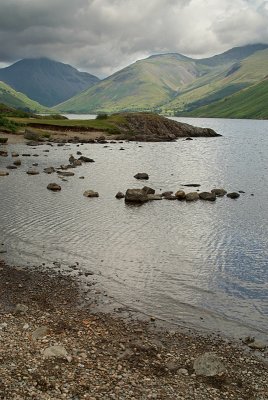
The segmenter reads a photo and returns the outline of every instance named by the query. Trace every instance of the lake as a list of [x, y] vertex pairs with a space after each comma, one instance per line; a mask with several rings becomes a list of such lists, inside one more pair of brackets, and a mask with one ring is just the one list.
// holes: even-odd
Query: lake
[[[181, 121], [204, 127], [210, 127], [224, 136], [213, 138], [196, 138], [190, 142], [180, 138], [177, 142], [161, 143], [137, 143], [111, 144], [106, 147], [100, 144], [70, 145], [62, 147], [44, 145], [35, 149], [22, 145], [10, 145], [8, 149], [21, 153], [31, 153], [31, 157], [21, 157], [22, 165], [19, 169], [10, 171], [10, 176], [0, 178], [0, 219], [2, 248], [8, 250], [5, 259], [10, 263], [24, 265], [59, 262], [64, 269], [78, 261], [80, 270], [94, 273], [87, 278], [96, 281], [95, 289], [107, 294], [107, 301], [182, 326], [217, 332], [237, 337], [253, 334], [264, 339], [268, 328], [268, 121], [180, 118]], [[237, 200], [218, 198], [216, 202], [199, 201], [192, 203], [165, 200], [150, 202], [138, 207], [126, 205], [124, 201], [115, 199], [115, 193], [147, 185], [159, 191], [186, 189], [191, 192], [196, 189], [181, 186], [190, 183], [200, 183], [200, 192], [221, 186], [229, 191], [244, 191]], [[44, 167], [67, 164], [70, 153], [75, 155], [78, 150], [94, 159], [95, 163], [86, 164], [74, 170], [76, 175], [63, 182], [55, 175], [46, 175], [28, 176], [25, 172], [34, 163], [38, 161], [40, 173]], [[47, 190], [47, 184], [54, 181], [61, 184], [63, 190], [57, 194]], [[100, 197], [92, 199], [83, 197], [83, 192], [88, 189], [99, 191]], [[132, 177], [138, 172], [147, 172], [150, 177], [149, 181], [138, 181]], [[0, 157], [0, 170], [15, 160], [10, 158]], [[120, 151], [121, 145], [126, 150]]]

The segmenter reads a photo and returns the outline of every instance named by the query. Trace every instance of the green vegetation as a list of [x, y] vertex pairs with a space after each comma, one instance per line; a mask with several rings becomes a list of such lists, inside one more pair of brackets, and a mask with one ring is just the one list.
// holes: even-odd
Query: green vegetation
[[268, 80], [261, 82], [239, 92], [207, 106], [199, 108], [191, 112], [183, 115], [201, 117], [238, 118], [268, 119]]
[[42, 106], [38, 103], [30, 99], [24, 94], [16, 91], [6, 84], [0, 81], [0, 103], [2, 103], [7, 106], [23, 111], [30, 112], [30, 111], [35, 112], [45, 112], [47, 111], [46, 107]]
[[[201, 60], [196, 60], [176, 54], [168, 54], [152, 56], [147, 59], [139, 61], [118, 72], [78, 95], [55, 107], [54, 111], [59, 111], [85, 113], [89, 112], [100, 113], [109, 113], [125, 111], [152, 111], [167, 115], [187, 115], [191, 112], [194, 116], [195, 110], [211, 105], [227, 97], [232, 96], [262, 81], [267, 74], [268, 56], [268, 45], [251, 45], [233, 49], [217, 56]], [[229, 107], [224, 115], [229, 116]], [[222, 107], [228, 104], [221, 103]], [[251, 117], [258, 118], [255, 114]]]
[[102, 119], [79, 120], [57, 119], [49, 119], [49, 116], [34, 118], [11, 118], [11, 120], [21, 125], [44, 129], [48, 128], [59, 127], [63, 130], [71, 130], [71, 129], [84, 131], [89, 130], [87, 131], [93, 130], [102, 131], [107, 133], [114, 134], [120, 133], [117, 125], [123, 124], [125, 121], [123, 114], [114, 114], [106, 117], [108, 118]]
[[0, 115], [0, 131], [9, 132], [15, 133], [17, 130], [19, 126], [19, 124], [15, 122], [10, 120], [7, 118]]

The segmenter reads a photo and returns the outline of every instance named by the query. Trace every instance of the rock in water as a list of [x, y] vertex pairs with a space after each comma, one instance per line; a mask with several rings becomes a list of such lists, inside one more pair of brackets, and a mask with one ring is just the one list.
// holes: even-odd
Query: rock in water
[[228, 193], [227, 196], [228, 197], [232, 199], [236, 199], [236, 198], [240, 197], [240, 194], [236, 192], [230, 192], [232, 193]]
[[47, 185], [47, 189], [53, 191], [59, 191], [61, 190], [61, 186], [56, 183], [50, 183]]
[[10, 174], [6, 171], [0, 171], [0, 177], [7, 176]]
[[27, 172], [28, 175], [35, 175], [39, 174], [39, 171], [38, 171], [34, 169], [29, 169]]
[[126, 196], [121, 192], [119, 191], [116, 195], [115, 197], [118, 199], [124, 198]]
[[199, 198], [202, 200], [211, 201], [215, 201], [216, 199], [216, 194], [211, 192], [202, 192], [200, 193], [199, 194]]
[[185, 200], [186, 196], [185, 192], [182, 190], [180, 190], [175, 193], [175, 197], [179, 200]]
[[99, 197], [99, 193], [92, 190], [88, 190], [86, 191], [82, 194], [86, 197], [91, 197], [89, 198], [95, 197]]
[[147, 173], [136, 173], [138, 174], [134, 175], [134, 178], [138, 179], [147, 180], [149, 179], [149, 177]]
[[227, 191], [221, 188], [217, 188], [219, 189], [212, 189], [211, 191], [213, 194], [214, 192], [216, 196], [219, 197], [223, 197], [227, 192]]
[[155, 190], [149, 187], [145, 186], [141, 189], [147, 194], [155, 194]]
[[193, 366], [196, 374], [199, 375], [208, 377], [221, 376], [226, 373], [226, 369], [225, 367], [219, 358], [215, 353], [211, 352], [206, 352], [197, 358], [194, 362], [194, 366]]
[[125, 202], [139, 203], [143, 203], [148, 201], [148, 195], [141, 189], [129, 189], [126, 191], [125, 198]]
[[197, 201], [199, 198], [199, 194], [196, 192], [189, 192], [191, 193], [187, 193], [185, 199], [186, 197], [186, 201]]

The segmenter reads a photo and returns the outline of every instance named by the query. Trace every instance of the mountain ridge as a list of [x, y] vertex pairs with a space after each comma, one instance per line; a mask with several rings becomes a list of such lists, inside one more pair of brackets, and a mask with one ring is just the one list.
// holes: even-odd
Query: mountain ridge
[[76, 94], [98, 82], [100, 79], [86, 72], [81, 72], [69, 65], [43, 57], [38, 58], [28, 58], [20, 60], [10, 66], [0, 69], [0, 79], [17, 91], [25, 94], [30, 98], [45, 106], [51, 107], [74, 96]]

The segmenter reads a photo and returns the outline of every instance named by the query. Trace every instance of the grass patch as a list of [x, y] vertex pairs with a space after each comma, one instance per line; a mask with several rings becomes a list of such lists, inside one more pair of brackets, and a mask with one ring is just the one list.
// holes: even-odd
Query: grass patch
[[10, 132], [15, 133], [17, 130], [19, 126], [19, 124], [17, 122], [9, 120], [9, 119], [0, 115], [0, 130], [4, 130], [6, 132]]

